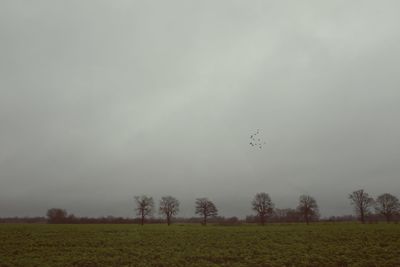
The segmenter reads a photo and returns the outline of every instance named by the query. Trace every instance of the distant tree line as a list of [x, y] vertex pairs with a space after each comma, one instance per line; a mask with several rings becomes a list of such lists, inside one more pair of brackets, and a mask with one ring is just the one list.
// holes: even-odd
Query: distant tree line
[[0, 218], [0, 223], [6, 223], [10, 224], [17, 223], [45, 223], [48, 221], [46, 217], [8, 217], [6, 218]]
[[[175, 198], [171, 196], [163, 196], [159, 202], [159, 214], [165, 218], [168, 225], [170, 225], [173, 218], [178, 214], [179, 210], [180, 202]], [[210, 218], [214, 218], [218, 216], [218, 211], [215, 205], [212, 201], [207, 198], [197, 198], [195, 204], [195, 213], [202, 217], [202, 224], [205, 225]], [[135, 196], [136, 209], [136, 215], [140, 216], [141, 220], [141, 225], [143, 225], [145, 221], [147, 216], [152, 216], [154, 211], [154, 202], [152, 198], [145, 195], [140, 196]]]
[[[11, 223], [15, 222], [36, 223], [42, 223], [46, 220], [50, 223], [56, 224], [61, 223], [119, 223], [124, 224], [137, 223], [143, 225], [146, 223], [159, 223], [166, 222], [169, 226], [172, 222], [187, 223], [200, 223], [205, 226], [208, 223], [221, 224], [258, 223], [263, 225], [268, 222], [273, 223], [277, 222], [292, 223], [303, 222], [307, 224], [320, 220], [320, 215], [317, 201], [311, 195], [301, 195], [298, 200], [297, 208], [277, 209], [269, 195], [264, 192], [256, 194], [251, 202], [251, 207], [255, 215], [249, 215], [244, 220], [240, 220], [236, 217], [225, 218], [218, 215], [218, 210], [214, 202], [205, 197], [196, 199], [194, 207], [195, 214], [200, 217], [184, 218], [176, 218], [179, 212], [180, 202], [175, 198], [171, 196], [164, 196], [159, 200], [158, 211], [160, 218], [154, 218], [153, 216], [156, 210], [153, 198], [145, 195], [134, 197], [135, 207], [137, 218], [130, 218], [114, 217], [110, 216], [97, 218], [77, 217], [72, 214], [68, 214], [66, 210], [57, 208], [52, 208], [47, 211], [47, 218], [40, 217], [32, 218], [0, 218], [0, 223]], [[369, 222], [374, 222], [384, 220], [388, 222], [400, 219], [400, 204], [397, 197], [388, 193], [381, 194], [375, 199], [371, 198], [362, 188], [349, 194], [349, 199], [355, 210], [355, 216], [351, 215], [341, 216], [334, 216], [323, 220], [333, 222], [358, 220], [362, 223]]]
[[[267, 222], [304, 222], [307, 224], [320, 219], [319, 207], [315, 198], [309, 195], [300, 195], [296, 209], [276, 209], [269, 195], [266, 192], [256, 193], [251, 203], [252, 209], [256, 215], [247, 216], [245, 222], [259, 222], [262, 226]], [[352, 205], [354, 206], [356, 215], [361, 222], [365, 224], [366, 218], [376, 221], [383, 217], [388, 223], [394, 218], [400, 216], [400, 204], [398, 198], [393, 195], [386, 193], [378, 196], [375, 200], [371, 197], [362, 189], [351, 192], [349, 196]], [[195, 204], [195, 213], [202, 217], [201, 224], [206, 225], [209, 219], [215, 218], [218, 214], [218, 210], [215, 204], [207, 198], [197, 198]], [[171, 196], [161, 198], [159, 205], [159, 213], [164, 216], [168, 225], [170, 225], [172, 219], [179, 211], [179, 201]], [[146, 216], [152, 216], [154, 209], [154, 202], [152, 198], [144, 195], [135, 197], [137, 215], [141, 217], [141, 225], [145, 224]], [[331, 217], [330, 221], [354, 220], [353, 216]], [[373, 207], [375, 212], [372, 211]]]

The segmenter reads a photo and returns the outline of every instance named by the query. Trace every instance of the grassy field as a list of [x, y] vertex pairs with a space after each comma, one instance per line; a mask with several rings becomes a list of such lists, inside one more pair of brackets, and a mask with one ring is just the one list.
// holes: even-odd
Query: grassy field
[[325, 224], [320, 223], [308, 226], [301, 224], [274, 224], [263, 226], [250, 225], [234, 226], [224, 226], [210, 225], [205, 227], [198, 225], [146, 225], [142, 227], [138, 225], [84, 225], [6, 224], [0, 225], [0, 266], [380, 266], [400, 266], [400, 225], [375, 224], [363, 225], [351, 223]]

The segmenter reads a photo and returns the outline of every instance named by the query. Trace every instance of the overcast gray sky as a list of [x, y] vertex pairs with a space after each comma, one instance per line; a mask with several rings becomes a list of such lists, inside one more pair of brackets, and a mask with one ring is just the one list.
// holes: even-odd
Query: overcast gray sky
[[[181, 216], [193, 216], [195, 197], [208, 197], [216, 202], [222, 216], [251, 214], [250, 202], [256, 192], [268, 192], [278, 208], [294, 208], [301, 193], [315, 196], [323, 216], [347, 214], [353, 212], [347, 197], [351, 191], [362, 188], [374, 196], [385, 192], [400, 195], [400, 74], [400, 1], [393, 1], [158, 1], [58, 1], [52, 0], [38, 1], [1, 0], [0, 5], [0, 216], [25, 216], [44, 215], [48, 208], [61, 207], [78, 216], [134, 216], [133, 195], [148, 194], [157, 200], [163, 195], [173, 195], [181, 201]], [[257, 129], [267, 144], [261, 149], [251, 148], [249, 136]]]

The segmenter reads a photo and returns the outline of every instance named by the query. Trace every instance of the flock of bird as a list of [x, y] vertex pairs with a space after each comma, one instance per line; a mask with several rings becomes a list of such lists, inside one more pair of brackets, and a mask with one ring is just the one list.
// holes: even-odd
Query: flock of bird
[[264, 145], [267, 143], [261, 139], [259, 135], [260, 133], [260, 129], [256, 129], [258, 130], [254, 133], [250, 135], [250, 142], [249, 144], [253, 147], [257, 148], [262, 149], [263, 145]]

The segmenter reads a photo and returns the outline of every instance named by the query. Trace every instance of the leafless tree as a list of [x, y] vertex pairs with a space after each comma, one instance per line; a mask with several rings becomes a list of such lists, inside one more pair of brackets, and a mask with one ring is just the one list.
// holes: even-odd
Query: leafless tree
[[145, 195], [141, 195], [143, 196], [136, 196], [134, 197], [136, 204], [136, 214], [141, 217], [141, 225], [144, 225], [145, 217], [148, 216], [152, 215], [153, 210], [154, 206], [154, 202], [152, 197], [149, 197]]
[[210, 217], [214, 217], [218, 215], [218, 211], [214, 203], [206, 198], [200, 198], [196, 199], [196, 208], [195, 213], [200, 215], [203, 216], [203, 225], [206, 225], [207, 223], [207, 218]]
[[65, 223], [67, 216], [68, 215], [66, 210], [64, 209], [56, 208], [52, 208], [47, 211], [48, 222], [51, 223]]
[[263, 192], [264, 193], [257, 193], [254, 198], [252, 202], [252, 209], [257, 212], [257, 216], [259, 217], [260, 221], [261, 224], [264, 225], [266, 221], [267, 217], [273, 213], [274, 205], [271, 200], [271, 199], [268, 194]]
[[369, 213], [369, 208], [373, 205], [374, 201], [373, 198], [369, 197], [368, 193], [367, 193], [362, 189], [360, 189], [349, 194], [349, 198], [355, 207], [356, 212], [359, 216], [361, 223], [365, 223], [365, 215]]
[[297, 209], [308, 225], [311, 219], [319, 217], [319, 215], [318, 206], [315, 199], [312, 197], [308, 195], [301, 195], [299, 198], [299, 203]]
[[377, 197], [375, 204], [376, 204], [375, 209], [378, 213], [383, 215], [384, 216], [385, 216], [387, 222], [390, 222], [391, 218], [400, 211], [400, 204], [398, 198], [388, 193], [386, 193]]
[[160, 201], [160, 203], [159, 210], [161, 214], [165, 216], [167, 220], [167, 224], [170, 225], [171, 223], [171, 218], [179, 212], [179, 201], [175, 198], [171, 196], [164, 196]]

